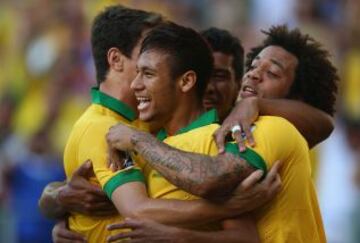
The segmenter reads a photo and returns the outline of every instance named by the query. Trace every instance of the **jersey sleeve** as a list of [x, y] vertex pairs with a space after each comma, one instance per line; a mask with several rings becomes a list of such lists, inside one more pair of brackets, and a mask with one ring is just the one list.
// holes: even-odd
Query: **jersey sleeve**
[[130, 168], [114, 172], [107, 167], [108, 155], [108, 146], [106, 140], [106, 135], [110, 127], [116, 124], [116, 122], [109, 122], [99, 125], [94, 125], [88, 129], [86, 133], [82, 138], [79, 151], [83, 151], [79, 155], [79, 161], [84, 161], [88, 159], [92, 160], [94, 172], [97, 179], [101, 186], [110, 199], [114, 190], [118, 187], [124, 184], [135, 181], [144, 182], [144, 177], [141, 170], [137, 166]]

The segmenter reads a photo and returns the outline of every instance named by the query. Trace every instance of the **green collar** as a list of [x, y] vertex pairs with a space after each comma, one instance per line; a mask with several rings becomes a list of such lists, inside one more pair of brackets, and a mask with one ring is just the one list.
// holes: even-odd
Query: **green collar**
[[94, 87], [91, 89], [92, 103], [95, 104], [99, 104], [121, 115], [130, 121], [134, 121], [136, 117], [135, 113], [129, 106], [122, 102], [100, 91], [98, 87]]
[[[214, 109], [204, 113], [201, 115], [195, 120], [185, 127], [184, 127], [180, 129], [175, 133], [176, 135], [184, 133], [197, 128], [215, 123], [216, 123], [219, 121], [217, 111]], [[169, 136], [167, 134], [165, 130], [166, 129], [162, 129], [158, 132], [157, 137], [160, 141], [162, 141]]]

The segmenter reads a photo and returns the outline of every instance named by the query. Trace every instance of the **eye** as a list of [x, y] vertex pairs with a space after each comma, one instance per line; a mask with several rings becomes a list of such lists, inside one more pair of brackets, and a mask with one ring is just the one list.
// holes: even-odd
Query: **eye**
[[273, 78], [278, 78], [281, 77], [277, 74], [273, 72], [269, 71], [267, 72], [270, 77]]
[[211, 77], [216, 81], [221, 81], [226, 80], [226, 76], [222, 74], [215, 74]]
[[145, 70], [144, 75], [146, 78], [152, 78], [153, 76], [154, 75], [150, 72], [146, 71]]

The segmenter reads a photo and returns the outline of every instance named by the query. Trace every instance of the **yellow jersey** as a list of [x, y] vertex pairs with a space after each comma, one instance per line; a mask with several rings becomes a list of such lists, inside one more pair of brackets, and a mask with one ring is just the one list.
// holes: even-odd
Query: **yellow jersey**
[[262, 208], [256, 211], [256, 215], [259, 234], [262, 242], [271, 243], [280, 243], [285, 242], [298, 243], [322, 243], [326, 241], [323, 225], [314, 185], [311, 174], [311, 164], [309, 156], [309, 149], [305, 140], [293, 125], [285, 119], [279, 117], [265, 116], [259, 119], [255, 124], [255, 130], [252, 132], [257, 145], [253, 148], [266, 162], [269, 169], [276, 160], [282, 161], [282, 166], [280, 171], [280, 175], [282, 182], [282, 189], [275, 199]]
[[[167, 144], [173, 147], [184, 151], [205, 154], [210, 156], [214, 156], [218, 154], [218, 150], [213, 137], [213, 133], [220, 127], [216, 122], [218, 121], [216, 110], [211, 110], [201, 115], [198, 119], [197, 119], [187, 126], [181, 129], [173, 136], [167, 136], [166, 131], [162, 130], [158, 133], [157, 138]], [[164, 199], [193, 200], [198, 198], [198, 197], [180, 189], [163, 177], [147, 163], [141, 160], [142, 165], [146, 180], [148, 193], [151, 198]], [[251, 164], [256, 168], [261, 168], [260, 164], [264, 165], [261, 167], [266, 169], [265, 162], [264, 163], [259, 155], [256, 159], [250, 160], [255, 162]], [[209, 230], [220, 229], [220, 224], [214, 224], [199, 228], [203, 230]], [[225, 151], [233, 153], [232, 149], [237, 149], [237, 146], [232, 147], [227, 146]], [[239, 155], [242, 157], [245, 158], [249, 153]]]
[[[110, 198], [113, 191], [119, 186], [126, 183], [134, 181], [145, 181], [142, 172], [136, 168], [114, 172], [107, 168], [107, 155], [108, 149], [105, 137], [110, 127], [119, 123], [130, 125], [135, 122], [135, 113], [125, 104], [103, 93], [96, 88], [92, 88], [92, 103], [75, 124], [68, 139], [64, 154], [64, 165], [66, 176], [69, 179], [77, 168], [88, 159], [92, 160], [95, 174], [95, 178], [91, 178], [92, 183], [100, 185]], [[106, 230], [106, 226], [113, 223], [123, 220], [119, 214], [107, 217], [94, 217], [72, 212], [68, 220], [70, 229], [79, 233], [85, 236], [89, 242], [105, 242], [109, 235], [117, 233]]]

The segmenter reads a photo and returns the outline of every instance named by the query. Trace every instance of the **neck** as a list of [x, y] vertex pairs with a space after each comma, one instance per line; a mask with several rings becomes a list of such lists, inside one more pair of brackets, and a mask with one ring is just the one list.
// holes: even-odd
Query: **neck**
[[179, 103], [178, 107], [174, 112], [172, 115], [170, 120], [165, 124], [164, 128], [166, 131], [168, 135], [173, 135], [180, 129], [187, 126], [188, 125], [197, 119], [205, 110], [202, 106], [201, 102], [190, 102], [195, 100], [194, 99], [186, 99], [187, 102]]
[[136, 103], [135, 98], [132, 91], [131, 92], [130, 87], [126, 87], [126, 83], [118, 82], [105, 81], [100, 84], [99, 89], [102, 92], [124, 103], [130, 107], [135, 111], [136, 111]]

